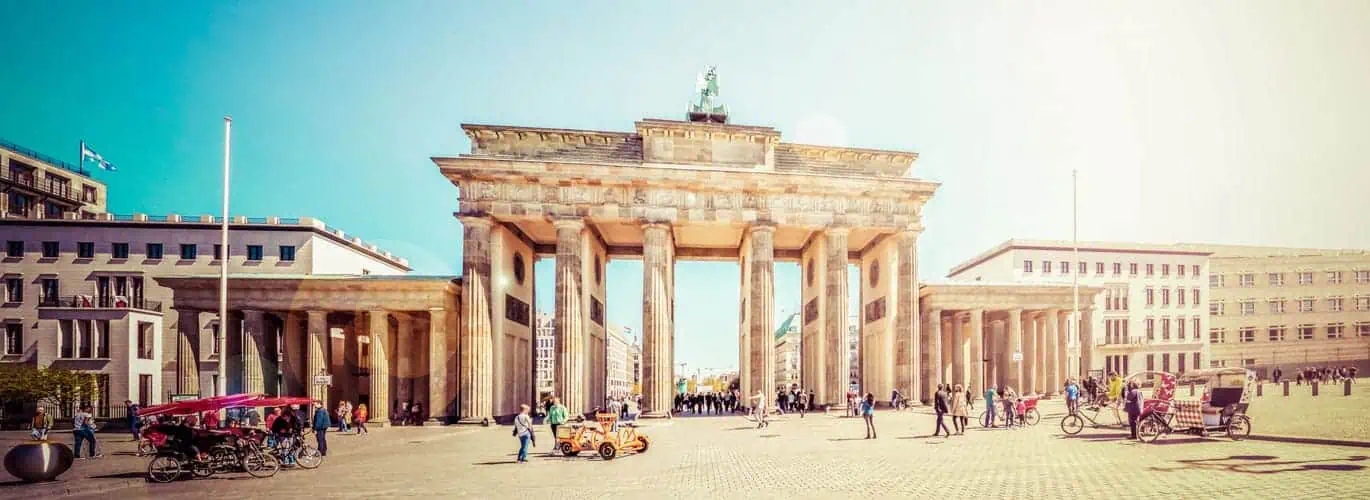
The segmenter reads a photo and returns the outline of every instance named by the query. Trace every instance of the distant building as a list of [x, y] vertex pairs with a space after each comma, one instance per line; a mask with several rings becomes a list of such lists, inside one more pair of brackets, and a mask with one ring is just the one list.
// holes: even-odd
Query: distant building
[[623, 333], [623, 328], [619, 325], [609, 322], [606, 331], [606, 347], [607, 373], [606, 396], [611, 397], [623, 397], [629, 395], [632, 391], [632, 380], [633, 376], [630, 360], [630, 343]]
[[861, 391], [860, 382], [861, 364], [859, 346], [860, 331], [859, 326], [860, 322], [856, 314], [851, 314], [848, 319], [848, 332], [847, 341], [849, 348], [849, 391]]
[[555, 358], [554, 317], [552, 313], [540, 312], [536, 314], [535, 351], [535, 387], [539, 395], [550, 393], [554, 391], [554, 384]]
[[795, 313], [788, 317], [775, 332], [775, 376], [777, 387], [788, 389], [801, 384], [801, 347], [801, 323], [797, 321], [799, 314]]

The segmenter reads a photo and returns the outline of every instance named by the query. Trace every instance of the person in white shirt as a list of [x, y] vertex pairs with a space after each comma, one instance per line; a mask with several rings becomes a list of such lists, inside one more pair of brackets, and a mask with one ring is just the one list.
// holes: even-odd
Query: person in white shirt
[[756, 395], [751, 398], [754, 400], [754, 413], [756, 416], [758, 429], [768, 426], [767, 412], [765, 403], [767, 398], [763, 391], [757, 391]]

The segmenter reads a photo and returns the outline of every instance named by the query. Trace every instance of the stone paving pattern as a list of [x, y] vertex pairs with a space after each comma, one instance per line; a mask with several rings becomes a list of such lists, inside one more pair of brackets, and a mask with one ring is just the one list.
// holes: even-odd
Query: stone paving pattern
[[[1365, 498], [1370, 495], [1368, 448], [1170, 436], [1150, 445], [1127, 441], [1119, 430], [1088, 430], [1071, 439], [1059, 433], [1060, 403], [1044, 402], [1045, 415], [1038, 426], [1023, 430], [972, 429], [963, 437], [929, 438], [934, 418], [923, 409], [907, 412], [880, 412], [876, 418], [881, 438], [867, 442], [861, 420], [827, 415], [785, 416], [761, 431], [740, 417], [680, 418], [644, 429], [653, 439], [649, 452], [608, 461], [587, 457], [565, 458], [548, 454], [553, 442], [544, 427], [537, 452], [525, 466], [514, 463], [515, 442], [507, 428], [384, 429], [368, 437], [333, 437], [330, 458], [318, 471], [283, 471], [272, 479], [252, 479], [242, 474], [163, 485], [141, 483], [118, 492], [91, 494], [87, 498], [202, 498], [208, 496], [314, 495], [325, 498], [375, 498], [408, 496], [458, 498], [781, 498], [829, 498], [842, 493], [861, 497], [970, 498]], [[99, 467], [113, 473], [142, 473], [146, 459], [118, 456], [108, 460], [78, 463], [76, 473]], [[39, 494], [39, 487], [0, 488], [0, 496]]]

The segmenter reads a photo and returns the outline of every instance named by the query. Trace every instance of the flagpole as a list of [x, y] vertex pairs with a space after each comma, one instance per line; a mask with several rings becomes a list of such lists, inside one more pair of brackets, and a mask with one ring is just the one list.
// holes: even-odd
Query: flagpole
[[228, 242], [229, 192], [231, 140], [231, 117], [224, 116], [224, 147], [222, 204], [220, 260], [219, 306], [219, 334], [217, 339], [219, 356], [218, 363], [218, 375], [215, 394], [219, 396], [226, 396], [226, 367], [228, 326], [227, 309], [229, 246]]
[[[1079, 263], [1078, 226], [1078, 188], [1077, 171], [1072, 168], [1072, 239], [1073, 255], [1075, 262]], [[1077, 272], [1072, 274], [1073, 297], [1072, 320], [1071, 324], [1077, 338], [1077, 343], [1083, 343], [1083, 339], [1079, 337], [1080, 324], [1079, 307], [1079, 287], [1078, 278], [1081, 270], [1077, 268]], [[1081, 375], [1087, 375], [1089, 367], [1080, 366]], [[1079, 350], [1083, 351], [1084, 348], [1082, 344]], [[1083, 355], [1079, 358], [1083, 361]]]

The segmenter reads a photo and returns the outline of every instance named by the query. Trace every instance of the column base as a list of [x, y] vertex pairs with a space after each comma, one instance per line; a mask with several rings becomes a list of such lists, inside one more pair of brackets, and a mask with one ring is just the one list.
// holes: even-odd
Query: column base
[[380, 428], [391, 427], [392, 423], [388, 420], [370, 420], [366, 423], [368, 427], [373, 427]]
[[476, 425], [489, 426], [495, 424], [494, 418], [486, 417], [464, 417], [458, 419], [456, 423], [459, 425]]
[[426, 420], [422, 422], [421, 427], [439, 427], [447, 425], [447, 421], [446, 417], [440, 417], [433, 417]]
[[638, 418], [653, 419], [672, 418], [672, 414], [669, 412], [643, 412]]

